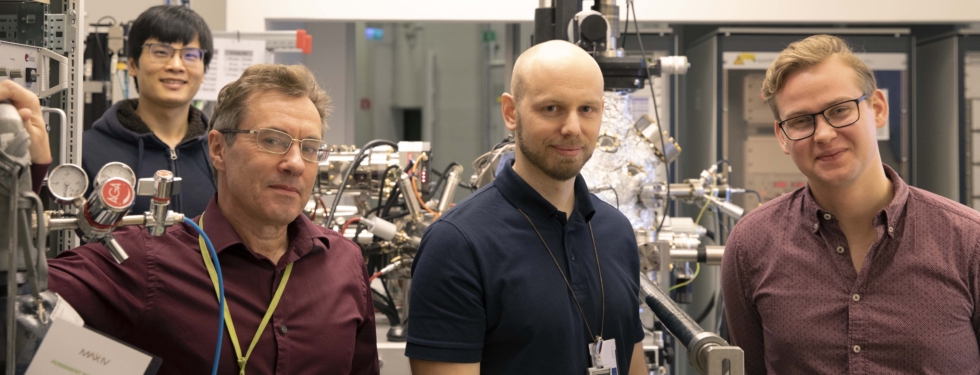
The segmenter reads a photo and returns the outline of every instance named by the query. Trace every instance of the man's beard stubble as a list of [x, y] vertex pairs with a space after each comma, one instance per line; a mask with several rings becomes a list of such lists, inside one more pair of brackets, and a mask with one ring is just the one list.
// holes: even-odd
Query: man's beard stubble
[[577, 176], [587, 161], [591, 158], [593, 150], [587, 147], [576, 140], [570, 142], [563, 140], [553, 141], [547, 139], [542, 146], [565, 145], [583, 146], [583, 151], [581, 163], [576, 163], [576, 158], [569, 158], [559, 155], [556, 165], [548, 165], [547, 156], [544, 149], [539, 152], [534, 152], [529, 146], [527, 141], [523, 136], [523, 127], [519, 114], [516, 118], [516, 129], [517, 143], [522, 153], [529, 162], [551, 178], [558, 181], [566, 181]]

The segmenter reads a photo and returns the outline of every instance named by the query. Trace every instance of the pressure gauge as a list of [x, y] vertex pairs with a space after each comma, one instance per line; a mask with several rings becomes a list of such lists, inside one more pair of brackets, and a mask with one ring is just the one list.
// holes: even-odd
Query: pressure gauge
[[71, 164], [63, 164], [56, 167], [49, 172], [47, 184], [50, 194], [59, 204], [66, 205], [71, 204], [74, 200], [83, 196], [87, 189], [89, 180], [87, 175], [83, 169], [78, 166]]
[[95, 186], [101, 186], [106, 181], [111, 178], [120, 178], [130, 183], [130, 185], [135, 186], [137, 181], [136, 176], [132, 169], [125, 164], [120, 162], [110, 162], [101, 168], [98, 173], [95, 180]]

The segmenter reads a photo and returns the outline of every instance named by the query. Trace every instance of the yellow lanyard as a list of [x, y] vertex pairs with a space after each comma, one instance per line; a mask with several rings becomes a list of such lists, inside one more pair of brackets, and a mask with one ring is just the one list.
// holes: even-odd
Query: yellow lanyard
[[[281, 298], [282, 294], [291, 274], [293, 263], [290, 263], [286, 268], [280, 284], [256, 332], [245, 356], [243, 357], [228, 305], [227, 298], [224, 310], [224, 317], [229, 334], [238, 359], [238, 363], [240, 370], [240, 375], [245, 375], [245, 367], [248, 360], [262, 333], [267, 325]], [[199, 243], [202, 256], [215, 290], [216, 294], [220, 302], [220, 297], [217, 276], [214, 265], [210, 257], [203, 237], [199, 236]], [[199, 225], [203, 231], [203, 213], [199, 220]]]

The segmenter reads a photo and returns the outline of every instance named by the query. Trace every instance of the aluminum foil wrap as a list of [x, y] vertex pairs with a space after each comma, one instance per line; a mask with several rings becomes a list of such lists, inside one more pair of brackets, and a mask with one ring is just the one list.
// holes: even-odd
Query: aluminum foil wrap
[[606, 92], [603, 116], [597, 146], [590, 161], [586, 163], [581, 172], [592, 192], [601, 199], [619, 209], [630, 221], [634, 229], [655, 230], [662, 207], [646, 207], [639, 199], [642, 186], [666, 183], [666, 167], [655, 154], [654, 150], [634, 128], [634, 120], [631, 110], [632, 93]]

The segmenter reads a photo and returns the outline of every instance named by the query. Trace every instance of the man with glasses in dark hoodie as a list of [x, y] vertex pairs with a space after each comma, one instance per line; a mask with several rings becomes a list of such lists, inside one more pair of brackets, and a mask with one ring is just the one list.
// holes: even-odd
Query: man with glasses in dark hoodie
[[[107, 163], [115, 161], [125, 163], [141, 178], [152, 177], [157, 170], [168, 170], [183, 179], [183, 191], [195, 194], [176, 194], [171, 201], [171, 209], [193, 218], [203, 212], [215, 190], [208, 154], [207, 142], [208, 118], [190, 103], [200, 87], [213, 53], [212, 38], [208, 26], [200, 16], [189, 8], [180, 6], [155, 6], [145, 11], [133, 22], [128, 41], [128, 72], [135, 80], [139, 98], [120, 101], [114, 105], [83, 134], [83, 167], [92, 181], [96, 180], [98, 171]], [[149, 209], [150, 197], [137, 197], [132, 212], [143, 212]]]

